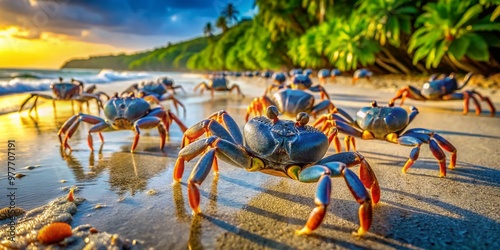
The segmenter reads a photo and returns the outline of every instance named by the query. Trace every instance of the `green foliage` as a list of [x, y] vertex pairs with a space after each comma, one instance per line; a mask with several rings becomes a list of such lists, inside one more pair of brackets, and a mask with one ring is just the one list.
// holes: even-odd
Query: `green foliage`
[[[313, 68], [336, 67], [343, 71], [351, 71], [361, 67], [377, 68], [382, 71], [399, 73], [424, 72], [428, 69], [442, 66], [470, 70], [487, 71], [499, 61], [497, 54], [500, 47], [500, 24], [497, 20], [500, 13], [499, 0], [378, 0], [368, 1], [346, 0], [255, 0], [259, 12], [253, 19], [237, 22], [239, 11], [230, 3], [213, 23], [223, 33], [213, 36], [214, 27], [210, 21], [203, 28], [203, 33], [207, 36], [157, 49], [131, 55], [104, 56], [92, 57], [88, 59], [70, 61], [63, 67], [82, 67], [145, 70], [259, 70], [268, 69], [277, 70], [294, 67]], [[419, 62], [425, 60], [425, 69]]]
[[409, 0], [375, 0], [373, 1], [362, 1], [359, 7], [358, 12], [363, 15], [369, 20], [368, 24], [367, 35], [374, 38], [379, 41], [380, 45], [384, 46], [387, 40], [393, 46], [399, 47], [401, 42], [400, 37], [401, 32], [406, 34], [410, 34], [412, 30], [412, 20], [418, 12], [417, 8], [413, 6], [413, 2]]
[[412, 36], [409, 45], [409, 52], [415, 52], [413, 56], [413, 63], [415, 64], [420, 60], [425, 58], [427, 68], [438, 66], [444, 55], [448, 55], [451, 59], [460, 60], [465, 56], [473, 60], [480, 61], [488, 61], [490, 56], [489, 47], [498, 41], [497, 37], [483, 32], [492, 31], [500, 31], [500, 23], [490, 22], [491, 14], [484, 15], [483, 6], [475, 1], [468, 0], [460, 1], [439, 0], [437, 3], [428, 3], [423, 8], [425, 12], [418, 17], [414, 25], [419, 27]]

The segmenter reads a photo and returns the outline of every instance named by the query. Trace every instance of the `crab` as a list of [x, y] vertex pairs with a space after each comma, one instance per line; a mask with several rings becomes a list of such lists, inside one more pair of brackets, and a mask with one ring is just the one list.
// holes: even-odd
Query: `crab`
[[405, 131], [406, 127], [412, 122], [419, 112], [416, 107], [410, 107], [410, 114], [404, 109], [400, 107], [396, 107], [391, 103], [385, 107], [378, 106], [377, 102], [373, 101], [370, 107], [363, 107], [357, 113], [355, 121], [349, 116], [332, 113], [321, 117], [316, 120], [313, 126], [325, 132], [334, 127], [338, 129], [339, 132], [347, 135], [345, 138], [346, 150], [350, 151], [350, 144], [356, 151], [354, 138], [383, 140], [400, 145], [413, 147], [409, 157], [402, 169], [405, 174], [418, 158], [420, 150], [420, 146], [424, 143], [429, 144], [430, 149], [434, 156], [438, 162], [440, 172], [439, 177], [446, 177], [446, 157], [442, 149], [451, 153], [451, 157], [449, 169], [454, 169], [456, 164], [457, 154], [456, 148], [444, 138], [438, 134], [430, 130], [422, 128], [414, 128]]
[[169, 93], [166, 86], [162, 83], [158, 81], [159, 82], [142, 82], [140, 88], [138, 83], [132, 85], [121, 93], [121, 96], [133, 94], [150, 102], [159, 105], [161, 101], [172, 100], [175, 109], [178, 114], [178, 106], [182, 106], [184, 113], [184, 117], [186, 114], [186, 109], [183, 103], [178, 100], [173, 94]]
[[490, 109], [491, 116], [495, 116], [496, 111], [494, 106], [489, 98], [480, 94], [474, 90], [468, 90], [460, 92], [457, 92], [466, 86], [474, 74], [469, 73], [465, 76], [463, 84], [459, 87], [455, 75], [453, 73], [448, 76], [438, 78], [437, 75], [432, 75], [429, 80], [429, 81], [424, 84], [421, 90], [416, 87], [410, 85], [402, 88], [397, 92], [395, 97], [391, 99], [391, 103], [401, 98], [401, 106], [403, 105], [406, 98], [422, 101], [431, 100], [439, 101], [454, 100], [463, 100], [463, 114], [467, 114], [469, 111], [469, 100], [472, 99], [476, 110], [476, 114], [479, 115], [482, 111], [478, 98], [487, 103]]
[[47, 99], [52, 101], [53, 109], [56, 114], [56, 101], [71, 101], [72, 106], [74, 109], [74, 100], [80, 103], [86, 103], [89, 109], [89, 100], [95, 100], [99, 109], [102, 108], [102, 102], [100, 98], [101, 96], [105, 96], [109, 100], [109, 96], [103, 92], [94, 92], [97, 86], [92, 85], [84, 90], [84, 83], [75, 79], [71, 79], [71, 82], [64, 82], [62, 77], [60, 77], [59, 82], [55, 82], [51, 83], [50, 88], [52, 89], [54, 96], [38, 93], [31, 93], [30, 96], [23, 101], [18, 111], [21, 112], [27, 103], [33, 98], [35, 98], [32, 106], [29, 111], [30, 114], [33, 109], [37, 110], [37, 102], [39, 98]]
[[[319, 227], [325, 215], [330, 202], [331, 184], [331, 177], [343, 177], [349, 189], [356, 200], [360, 204], [359, 213], [360, 227], [354, 234], [361, 236], [369, 230], [372, 219], [372, 206], [380, 201], [380, 187], [371, 167], [362, 155], [356, 152], [345, 152], [324, 157], [328, 149], [331, 137], [336, 134], [336, 129], [331, 129], [328, 136], [316, 129], [308, 125], [309, 115], [303, 112], [298, 114], [296, 121], [278, 119], [278, 109], [271, 105], [266, 112], [267, 117], [262, 116], [253, 118], [245, 125], [242, 133], [233, 118], [223, 110], [215, 113], [190, 128], [184, 133], [182, 147], [174, 167], [173, 175], [174, 183], [179, 183], [182, 178], [185, 166], [185, 161], [189, 161], [198, 156], [202, 155], [194, 167], [187, 183], [190, 206], [195, 214], [201, 214], [199, 188], [211, 170], [218, 174], [218, 158], [230, 164], [244, 169], [251, 172], [258, 171], [263, 173], [309, 183], [318, 183], [315, 199], [316, 208], [312, 212], [307, 222], [303, 228], [295, 232], [299, 234], [310, 234], [314, 230]], [[348, 168], [360, 164], [360, 178]], [[211, 136], [199, 139], [206, 131]]]
[[321, 112], [326, 111], [329, 113], [333, 111], [348, 115], [344, 110], [335, 107], [331, 100], [327, 99], [315, 104], [315, 96], [303, 90], [285, 88], [287, 89], [282, 89], [276, 92], [270, 97], [266, 95], [254, 98], [247, 108], [245, 119], [246, 123], [249, 119], [250, 115], [257, 116], [262, 116], [267, 108], [270, 106], [276, 106], [280, 114], [289, 117], [296, 117], [297, 114], [301, 112], [306, 112], [314, 117]]
[[312, 86], [313, 84], [311, 79], [307, 76], [298, 74], [299, 75], [295, 75], [292, 79], [291, 84], [287, 85], [283, 84], [279, 85], [274, 85], [274, 84], [268, 87], [263, 95], [267, 95], [271, 90], [287, 88], [302, 90], [308, 90], [314, 92], [320, 92], [320, 96], [321, 100], [330, 99], [329, 95], [328, 94], [324, 88], [320, 85]]
[[177, 89], [181, 89], [185, 95], [186, 93], [186, 92], [182, 85], [175, 85], [175, 83], [173, 79], [166, 77], [161, 77], [157, 79], [158, 84], [159, 83], [162, 83], [167, 89], [172, 91], [175, 95], [176, 92], [174, 91]]
[[101, 132], [110, 127], [116, 130], [134, 130], [135, 136], [131, 149], [131, 153], [135, 150], [140, 137], [140, 130], [157, 127], [160, 135], [160, 149], [164, 148], [166, 137], [171, 124], [175, 121], [183, 133], [187, 128], [176, 115], [160, 106], [151, 109], [150, 103], [143, 99], [132, 95], [127, 97], [119, 97], [117, 93], [104, 105], [104, 113], [107, 119], [96, 116], [80, 113], [69, 118], [63, 125], [58, 132], [59, 139], [64, 148], [71, 150], [68, 141], [77, 129], [81, 122], [89, 123], [93, 125], [88, 132], [88, 145], [91, 151], [93, 151], [93, 142], [92, 133], [98, 133], [101, 142], [104, 142]]
[[227, 78], [223, 77], [219, 77], [215, 76], [209, 80], [209, 83], [203, 82], [200, 83], [194, 87], [194, 91], [197, 91], [198, 88], [200, 88], [200, 93], [202, 94], [205, 88], [211, 91], [211, 96], [213, 100], [214, 97], [214, 92], [217, 91], [227, 91], [232, 92], [235, 88], [238, 94], [238, 95], [244, 97], [244, 95], [241, 91], [239, 85], [235, 84], [234, 84], [230, 86], [229, 85]]
[[359, 69], [354, 72], [352, 80], [352, 84], [354, 85], [357, 80], [361, 78], [365, 78], [370, 82], [373, 75], [373, 73], [372, 72], [368, 70], [363, 68], [364, 69]]
[[327, 83], [327, 80], [330, 76], [330, 70], [326, 69], [322, 69], [318, 71], [318, 76], [320, 83], [321, 84], [323, 85]]
[[283, 87], [285, 82], [286, 82], [286, 77], [285, 73], [281, 72], [277, 72], [272, 75], [273, 83], [267, 87], [265, 92], [264, 95], [266, 95], [272, 91], [275, 90], [279, 89]]

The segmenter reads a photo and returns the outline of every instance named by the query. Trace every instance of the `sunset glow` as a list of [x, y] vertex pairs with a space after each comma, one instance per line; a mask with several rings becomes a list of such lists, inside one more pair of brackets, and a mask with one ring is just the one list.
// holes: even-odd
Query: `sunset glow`
[[[80, 41], [73, 39], [68, 36], [44, 32], [38, 36], [40, 38], [32, 39], [23, 38], [29, 36], [29, 32], [20, 30], [18, 27], [10, 26], [0, 31], [0, 67], [7, 68], [7, 67], [18, 68], [59, 68], [67, 60], [71, 58], [84, 58], [90, 55], [109, 54], [121, 52], [130, 52], [134, 50], [118, 47], [110, 45]], [[82, 37], [89, 36], [90, 32], [86, 30], [81, 32]]]

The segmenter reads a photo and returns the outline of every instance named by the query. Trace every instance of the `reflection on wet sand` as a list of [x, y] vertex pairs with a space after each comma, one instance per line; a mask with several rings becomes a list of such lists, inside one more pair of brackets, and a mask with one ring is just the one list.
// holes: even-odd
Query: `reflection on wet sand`
[[165, 170], [168, 161], [168, 157], [156, 156], [149, 154], [136, 154], [128, 152], [115, 152], [108, 158], [103, 159], [106, 165], [109, 165], [109, 182], [111, 189], [123, 196], [128, 190], [132, 196], [137, 192], [145, 190], [149, 179]]
[[69, 167], [72, 171], [75, 178], [78, 182], [82, 182], [92, 180], [97, 178], [106, 169], [106, 165], [101, 163], [102, 157], [103, 159], [102, 152], [102, 144], [98, 154], [99, 159], [96, 166], [95, 161], [95, 156], [93, 152], [90, 153], [89, 158], [89, 165], [88, 167], [89, 171], [85, 171], [85, 169], [82, 165], [81, 161], [79, 160], [70, 153], [67, 153], [64, 149], [64, 147], [60, 146], [60, 154], [62, 159], [65, 160]]
[[[189, 239], [188, 240], [188, 249], [203, 249], [202, 240], [202, 223], [206, 217], [202, 214], [196, 215], [193, 214], [191, 219]], [[190, 219], [185, 206], [184, 199], [182, 193], [182, 187], [187, 185], [179, 183], [173, 183], [173, 198], [175, 206], [177, 220], [181, 222], [186, 222]], [[217, 214], [218, 180], [218, 175], [214, 175], [214, 178], [212, 183], [210, 192], [208, 195], [208, 204], [203, 210], [208, 214]]]

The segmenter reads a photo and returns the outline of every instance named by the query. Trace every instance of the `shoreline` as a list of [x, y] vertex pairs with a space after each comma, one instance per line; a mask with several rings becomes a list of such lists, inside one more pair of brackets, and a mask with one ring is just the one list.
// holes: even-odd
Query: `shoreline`
[[[478, 116], [461, 114], [462, 102], [421, 102], [408, 100], [405, 106], [416, 105], [421, 112], [410, 126], [434, 129], [459, 149], [458, 167], [443, 178], [437, 178], [437, 163], [427, 145], [422, 146], [420, 158], [405, 176], [400, 169], [412, 149], [380, 141], [357, 141], [357, 150], [367, 158], [376, 173], [382, 188], [382, 203], [375, 208], [372, 226], [366, 237], [360, 240], [351, 236], [351, 232], [358, 227], [357, 204], [341, 178], [334, 178], [331, 204], [322, 225], [312, 236], [296, 237], [293, 232], [303, 226], [314, 206], [316, 185], [298, 182], [261, 173], [250, 173], [221, 161], [218, 179], [211, 173], [200, 187], [202, 216], [194, 217], [188, 204], [186, 181], [197, 159], [187, 163], [181, 186], [172, 186], [172, 173], [183, 135], [177, 125], [173, 124], [164, 150], [160, 150], [157, 129], [142, 132], [136, 153], [131, 154], [130, 149], [134, 136], [132, 131], [107, 131], [103, 133], [105, 141], [102, 145], [94, 135], [94, 153], [87, 146], [88, 124], [82, 124], [70, 141], [73, 152], [61, 153], [56, 131], [71, 114], [70, 105], [62, 105], [60, 112], [52, 114], [50, 102], [42, 106], [47, 109], [38, 119], [29, 117], [26, 111], [1, 115], [2, 137], [16, 140], [19, 157], [17, 161], [20, 173], [27, 174], [15, 184], [24, 195], [18, 197], [17, 204], [28, 210], [39, 206], [66, 193], [69, 187], [78, 186], [76, 194], [86, 199], [74, 217], [73, 225], [90, 224], [100, 230], [143, 241], [146, 247], [176, 249], [191, 247], [218, 248], [264, 248], [363, 248], [384, 249], [388, 247], [414, 249], [436, 247], [497, 246], [496, 234], [500, 219], [494, 208], [500, 198], [491, 194], [500, 191], [500, 155], [495, 147], [500, 141], [497, 117], [492, 118], [485, 114]], [[186, 84], [187, 95], [179, 94], [178, 98], [186, 105], [188, 114], [182, 121], [189, 127], [198, 122], [214, 111], [225, 109], [242, 126], [246, 107], [253, 98], [261, 95], [265, 86], [270, 83], [259, 78], [231, 79], [240, 85], [246, 97], [241, 99], [234, 93], [216, 93], [213, 101], [206, 90], [204, 95], [192, 94], [192, 87], [201, 79], [189, 78], [179, 82]], [[363, 79], [352, 87], [349, 76], [336, 83], [325, 85], [335, 104], [354, 116], [357, 109], [376, 99], [384, 103], [395, 93], [389, 88], [375, 88]], [[102, 85], [114, 91], [128, 87], [128, 83]], [[500, 96], [498, 92], [491, 96], [496, 106], [500, 108]], [[7, 181], [2, 168], [1, 186]], [[460, 228], [468, 228], [467, 233], [461, 233]], [[98, 204], [105, 205], [100, 209], [94, 209]], [[331, 146], [327, 154], [335, 153]], [[480, 229], [485, 227], [494, 228], [488, 231]], [[0, 143], [0, 150], [6, 150], [4, 145]], [[39, 166], [30, 170], [25, 166]], [[448, 239], [462, 239], [455, 243]], [[476, 201], [480, 201], [484, 204], [478, 207]], [[91, 114], [97, 114], [91, 106]]]

